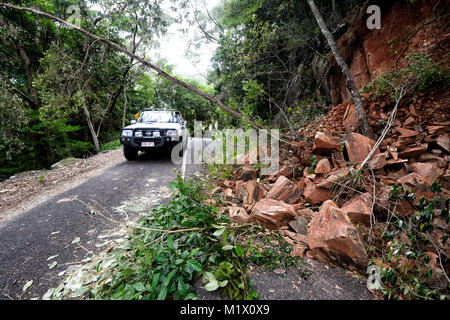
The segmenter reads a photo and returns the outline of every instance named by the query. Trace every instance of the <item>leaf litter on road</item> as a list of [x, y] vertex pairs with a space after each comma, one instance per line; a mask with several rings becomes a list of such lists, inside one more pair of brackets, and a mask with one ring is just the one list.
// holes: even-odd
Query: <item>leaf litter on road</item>
[[79, 242], [80, 242], [80, 237], [76, 237], [71, 243], [71, 244], [75, 244]]
[[23, 292], [24, 292], [33, 284], [33, 280], [29, 280], [31, 281], [26, 282], [24, 286], [23, 287]]

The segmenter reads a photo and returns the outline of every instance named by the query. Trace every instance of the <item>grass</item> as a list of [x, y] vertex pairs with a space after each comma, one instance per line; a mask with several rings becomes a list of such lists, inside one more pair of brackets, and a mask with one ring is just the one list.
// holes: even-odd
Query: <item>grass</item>
[[119, 139], [116, 139], [102, 145], [101, 146], [100, 150], [101, 152], [109, 150], [115, 150], [121, 147], [121, 144]]

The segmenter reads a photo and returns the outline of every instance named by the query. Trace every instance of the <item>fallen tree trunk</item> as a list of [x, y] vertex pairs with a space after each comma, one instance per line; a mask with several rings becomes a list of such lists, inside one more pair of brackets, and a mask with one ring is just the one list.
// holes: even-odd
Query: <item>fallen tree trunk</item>
[[[218, 99], [174, 77], [152, 63], [109, 40], [99, 37], [64, 20], [42, 11], [32, 8], [16, 6], [8, 3], [0, 3], [0, 7], [3, 7], [17, 10], [30, 12], [34, 14], [42, 16], [78, 31], [93, 39], [94, 39], [112, 47], [125, 54], [131, 58], [136, 60], [157, 72], [157, 74], [180, 86], [184, 87], [190, 91], [197, 94], [210, 101], [226, 112], [240, 119], [244, 119], [242, 115], [236, 111], [230, 108]], [[245, 120], [255, 127], [259, 127], [250, 120], [245, 118]]]

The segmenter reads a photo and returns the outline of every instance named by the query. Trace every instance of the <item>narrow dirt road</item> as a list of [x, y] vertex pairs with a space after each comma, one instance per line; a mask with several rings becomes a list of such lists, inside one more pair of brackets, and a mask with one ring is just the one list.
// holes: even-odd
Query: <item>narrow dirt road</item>
[[[47, 290], [58, 285], [65, 277], [65, 273], [81, 265], [85, 258], [103, 249], [105, 240], [114, 236], [118, 226], [97, 214], [93, 207], [100, 210], [114, 220], [126, 221], [147, 213], [150, 208], [167, 202], [171, 196], [167, 184], [175, 179], [177, 170], [182, 168], [186, 178], [207, 174], [205, 167], [186, 164], [174, 165], [170, 158], [170, 154], [156, 152], [151, 154], [140, 153], [137, 161], [118, 160], [97, 175], [79, 178], [86, 181], [73, 187], [61, 184], [61, 191], [34, 206], [0, 222], [0, 299], [41, 299]], [[296, 270], [288, 270], [285, 275], [281, 276], [272, 272], [254, 268], [250, 274], [255, 281], [255, 287], [260, 293], [260, 299], [374, 299], [366, 286], [366, 279], [355, 276], [340, 268], [331, 268], [315, 261], [305, 261], [304, 267], [312, 275], [305, 280]], [[202, 289], [201, 281], [196, 281], [197, 295], [203, 299], [221, 299], [217, 292], [210, 293]], [[32, 283], [27, 290], [23, 290], [26, 283]], [[116, 149], [117, 155], [122, 151]]]

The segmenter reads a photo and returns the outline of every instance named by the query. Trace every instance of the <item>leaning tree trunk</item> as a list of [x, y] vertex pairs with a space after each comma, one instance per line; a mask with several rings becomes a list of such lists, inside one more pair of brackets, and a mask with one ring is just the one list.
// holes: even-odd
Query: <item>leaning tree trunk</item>
[[351, 93], [354, 100], [358, 118], [359, 118], [361, 125], [362, 133], [366, 136], [370, 136], [370, 130], [367, 117], [364, 111], [360, 94], [356, 87], [355, 83], [351, 74], [349, 68], [343, 59], [330, 32], [327, 27], [320, 13], [313, 0], [307, 0], [308, 3], [318, 23], [320, 28], [328, 43], [338, 64], [339, 65], [346, 80], [346, 84]]
[[81, 95], [83, 104], [82, 105], [88, 127], [91, 134], [92, 139], [96, 150], [96, 154], [100, 152], [99, 142], [93, 125], [90, 113], [86, 105], [86, 103], [81, 87], [78, 82], [78, 84], [77, 85]]
[[[180, 80], [169, 74], [154, 64], [139, 56], [131, 52], [111, 41], [93, 34], [64, 20], [42, 11], [32, 8], [16, 6], [8, 3], [0, 3], [0, 7], [10, 8], [17, 10], [30, 12], [42, 16], [66, 26], [74, 30], [76, 30], [97, 41], [101, 42], [114, 48], [144, 65], [154, 70], [158, 75], [163, 77], [174, 83], [183, 87], [196, 94], [201, 96], [206, 99], [215, 104], [221, 109], [230, 114], [240, 119], [244, 119], [245, 118], [240, 113], [232, 109], [218, 99], [189, 84], [185, 83], [184, 81]], [[256, 128], [261, 128], [249, 119], [245, 119], [249, 123]]]

